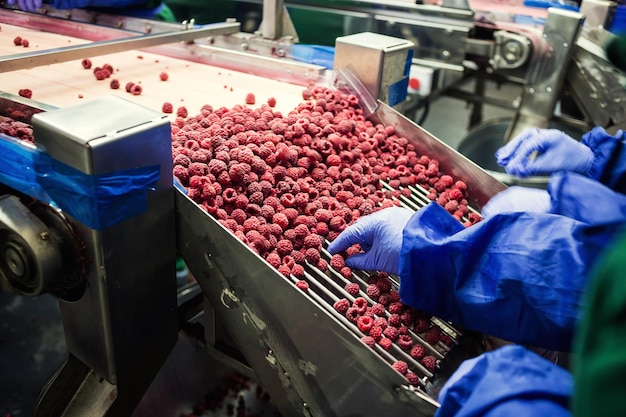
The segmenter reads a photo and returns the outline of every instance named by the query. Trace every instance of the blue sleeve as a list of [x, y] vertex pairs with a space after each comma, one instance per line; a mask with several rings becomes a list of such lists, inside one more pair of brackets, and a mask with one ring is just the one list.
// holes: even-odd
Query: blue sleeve
[[441, 406], [434, 417], [492, 417], [535, 416], [570, 417], [569, 405], [573, 384], [573, 378], [568, 372], [543, 358], [519, 346], [509, 345], [463, 362], [442, 389], [438, 399]]
[[610, 238], [618, 232], [619, 223], [589, 225], [580, 221], [555, 214], [512, 212], [493, 216], [467, 228], [463, 227], [438, 204], [432, 203], [414, 214], [404, 230], [402, 248], [399, 263], [400, 295], [403, 302], [469, 329], [487, 333], [513, 342], [562, 351], [571, 350], [572, 334], [580, 312], [580, 300], [591, 266]]
[[615, 190], [626, 195], [626, 151], [625, 144], [626, 138], [623, 131], [619, 130], [614, 136], [610, 135], [601, 127], [596, 127], [582, 137], [582, 143], [588, 146], [595, 154], [594, 160], [589, 175], [592, 178], [597, 180]]

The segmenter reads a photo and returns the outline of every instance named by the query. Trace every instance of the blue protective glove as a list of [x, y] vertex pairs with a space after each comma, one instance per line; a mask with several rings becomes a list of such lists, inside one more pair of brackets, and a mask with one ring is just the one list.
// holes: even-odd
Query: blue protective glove
[[438, 398], [441, 405], [434, 417], [479, 417], [522, 416], [539, 416], [562, 417], [570, 416], [569, 403], [573, 386], [573, 377], [565, 370], [518, 345], [509, 345], [463, 362], [443, 387]]
[[328, 250], [332, 255], [341, 252], [358, 242], [364, 252], [346, 258], [346, 265], [355, 269], [374, 271], [381, 271], [398, 275], [398, 262], [403, 240], [403, 229], [414, 213], [404, 208], [398, 207], [389, 207], [359, 219], [352, 225], [346, 229], [329, 245]]
[[[43, 5], [43, 0], [18, 0], [18, 5], [21, 10], [32, 12], [42, 7]], [[7, 0], [7, 4], [11, 5], [15, 5], [15, 0]]]
[[483, 217], [489, 217], [500, 213], [513, 212], [528, 212], [549, 213], [551, 206], [551, 198], [547, 191], [539, 189], [517, 186], [513, 186], [493, 196], [481, 210]]
[[497, 163], [505, 168], [507, 173], [522, 177], [534, 175], [550, 174], [559, 171], [569, 171], [587, 175], [592, 166], [594, 158], [594, 153], [589, 147], [582, 144], [561, 131], [554, 129], [542, 129], [532, 128], [525, 130], [496, 152]]

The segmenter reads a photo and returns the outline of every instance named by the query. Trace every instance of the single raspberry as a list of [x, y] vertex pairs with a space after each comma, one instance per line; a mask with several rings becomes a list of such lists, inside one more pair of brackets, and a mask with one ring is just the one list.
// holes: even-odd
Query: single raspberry
[[113, 89], [119, 89], [120, 85], [119, 80], [115, 79], [112, 79], [110, 82], [110, 88]]
[[245, 103], [250, 105], [255, 104], [256, 99], [254, 94], [252, 93], [247, 93], [245, 99]]
[[356, 323], [358, 318], [360, 315], [356, 308], [352, 307], [350, 307], [347, 311], [345, 315], [346, 315], [346, 318], [352, 322]]
[[29, 41], [26, 39], [22, 39], [21, 44], [24, 47], [29, 47]]
[[305, 260], [311, 264], [317, 264], [317, 263], [320, 258], [320, 254], [318, 250], [314, 248], [307, 248], [305, 254]]
[[407, 326], [402, 325], [398, 327], [399, 334], [402, 335], [407, 335], [409, 334], [409, 330]]
[[[281, 257], [276, 252], [272, 252], [268, 254], [266, 258], [265, 258], [268, 263], [275, 268], [278, 268], [281, 264]], [[349, 303], [348, 306], [349, 308]]]
[[398, 338], [397, 343], [400, 348], [404, 350], [410, 350], [413, 345], [413, 339], [407, 334], [402, 334], [398, 336]]
[[92, 67], [92, 63], [91, 60], [86, 58], [81, 61], [81, 64], [84, 69], [90, 69]]
[[449, 336], [445, 334], [441, 334], [443, 335], [440, 335], [439, 340], [445, 345], [449, 347], [450, 346], [452, 346], [453, 342], [452, 338]]
[[379, 289], [381, 293], [386, 293], [390, 291], [392, 287], [391, 282], [388, 278], [380, 278], [376, 281], [376, 285]]
[[125, 86], [125, 90], [130, 93], [132, 89], [135, 84], [132, 82], [128, 82]]
[[160, 80], [163, 81], [167, 81], [169, 77], [168, 73], [164, 72], [161, 72], [159, 75]]
[[[388, 308], [390, 313], [393, 314], [399, 314], [403, 311], [404, 307], [404, 306], [402, 303], [398, 302], [392, 302], [390, 303]], [[390, 293], [390, 298], [392, 297]]]
[[430, 320], [426, 319], [427, 318], [419, 317], [413, 324], [413, 328], [416, 333], [422, 333], [426, 331], [430, 328]]
[[347, 279], [351, 279], [352, 277], [352, 269], [349, 267], [345, 266], [340, 269], [340, 273], [343, 277]]
[[164, 102], [162, 106], [162, 112], [170, 114], [173, 113], [173, 107], [172, 103], [166, 102]]
[[18, 95], [30, 99], [32, 96], [32, 90], [28, 89], [21, 89], [18, 91]]
[[342, 314], [345, 314], [350, 307], [350, 302], [346, 298], [342, 298], [333, 304], [333, 308], [338, 312]]
[[293, 245], [291, 241], [284, 239], [279, 241], [278, 241], [276, 245], [276, 249], [279, 254], [283, 256], [290, 254], [293, 250]]
[[291, 273], [291, 268], [288, 266], [284, 264], [281, 264], [278, 268], [278, 272], [285, 277], [289, 277]]
[[[305, 271], [303, 266], [301, 265], [296, 263], [291, 269], [291, 274], [297, 278], [301, 278], [304, 277]], [[307, 290], [308, 288], [308, 282], [307, 284], [305, 280], [304, 282], [307, 286]], [[305, 288], [300, 288], [303, 289]]]
[[433, 372], [434, 372], [437, 366], [437, 361], [435, 357], [431, 355], [430, 355], [423, 357], [420, 362], [428, 371]]
[[178, 117], [187, 118], [188, 116], [188, 111], [185, 106], [181, 106], [177, 108], [176, 114]]
[[360, 331], [367, 334], [372, 329], [374, 320], [371, 317], [363, 315], [364, 316], [360, 316], [357, 320], [357, 325]]
[[321, 258], [320, 258], [316, 266], [320, 271], [324, 272], [328, 270], [328, 263], [325, 259]]
[[387, 318], [389, 326], [398, 327], [401, 325], [401, 320], [400, 315], [396, 314], [392, 314]]
[[272, 97], [270, 97], [269, 99], [268, 97], [267, 104], [271, 107], [275, 107], [276, 103], [276, 98]]
[[426, 350], [424, 346], [420, 344], [414, 344], [410, 351], [410, 356], [416, 360], [419, 360], [425, 356], [426, 352]]
[[395, 341], [398, 337], [399, 336], [398, 329], [394, 327], [389, 326], [383, 330], [383, 335], [390, 339], [390, 340]]
[[381, 294], [378, 299], [378, 302], [383, 305], [386, 306], [388, 306], [389, 305], [391, 301], [390, 300], [389, 294]]
[[414, 386], [418, 386], [419, 384], [419, 379], [418, 375], [413, 372], [409, 371], [405, 374], [405, 377], [410, 384]]
[[18, 37], [15, 37], [13, 41], [14, 45], [19, 46], [20, 46], [22, 42], [22, 38], [20, 36], [16, 36]]
[[330, 266], [335, 269], [339, 270], [345, 266], [345, 261], [341, 254], [336, 254], [331, 257], [330, 264]]
[[349, 295], [356, 296], [358, 293], [359, 295], [360, 288], [359, 284], [355, 283], [347, 283], [344, 288]]
[[108, 74], [113, 74], [114, 70], [112, 66], [109, 64], [107, 63], [103, 65], [102, 69], [107, 71], [110, 73]]
[[134, 84], [131, 88], [130, 92], [134, 95], [140, 95], [142, 92], [142, 86], [138, 84]]
[[376, 342], [376, 341], [373, 337], [369, 336], [363, 336], [361, 339], [361, 341], [369, 347], [372, 348], [375, 346]]
[[384, 315], [386, 310], [384, 305], [380, 304], [381, 303], [377, 303], [373, 305], [372, 308], [373, 313], [377, 316], [382, 316]]
[[[296, 287], [306, 292], [309, 288], [309, 285], [307, 281], [303, 280], [299, 280], [296, 284]], [[295, 265], [298, 266], [300, 265]], [[292, 269], [293, 271], [293, 268]]]
[[353, 303], [353, 307], [356, 308], [359, 313], [359, 314], [363, 314], [365, 312], [368, 305], [366, 299], [362, 297], [356, 297]]
[[406, 362], [399, 360], [392, 364], [392, 367], [401, 374], [404, 375], [406, 374], [408, 370], [408, 366]]
[[441, 330], [437, 327], [432, 327], [432, 328], [425, 332], [424, 334], [424, 338], [426, 342], [432, 345], [434, 345], [438, 343], [440, 335], [441, 335]]
[[[392, 303], [400, 302], [400, 296], [398, 291], [394, 289], [391, 289], [389, 292], [390, 299]], [[401, 313], [401, 311], [407, 306], [404, 306], [401, 302], [399, 308]]]
[[374, 284], [370, 284], [366, 289], [366, 294], [371, 298], [374, 300], [377, 300], [380, 295], [380, 291], [378, 287]]
[[375, 319], [374, 325], [382, 328], [383, 330], [387, 328], [388, 326], [388, 324], [386, 319], [382, 317], [379, 317]]
[[392, 341], [389, 339], [385, 337], [382, 337], [378, 342], [378, 343], [383, 349], [388, 351], [391, 347], [392, 345]]
[[372, 326], [372, 328], [370, 330], [369, 335], [373, 337], [377, 341], [381, 339], [383, 331], [383, 330], [381, 327], [377, 326]]

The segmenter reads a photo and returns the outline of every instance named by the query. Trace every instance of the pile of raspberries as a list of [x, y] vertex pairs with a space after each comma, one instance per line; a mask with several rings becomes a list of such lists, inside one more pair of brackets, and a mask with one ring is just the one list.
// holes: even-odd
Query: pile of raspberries
[[[429, 198], [444, 207], [453, 217], [469, 226], [479, 221], [481, 217], [468, 211], [467, 185], [439, 171], [439, 161], [417, 153], [413, 145], [390, 126], [375, 124], [363, 116], [356, 96], [323, 86], [310, 86], [303, 91], [303, 102], [285, 115], [264, 103], [254, 110], [244, 105], [215, 108], [205, 104], [198, 115], [176, 118], [172, 125], [173, 172], [183, 185], [191, 199], [283, 275], [297, 279], [301, 290], [309, 290], [303, 281], [305, 265], [314, 266], [323, 272], [331, 268], [349, 280], [353, 273], [345, 264], [346, 257], [361, 250], [356, 246], [332, 257], [329, 262], [321, 256], [321, 247], [359, 218], [387, 207], [399, 205], [399, 197], [412, 195], [408, 186], [422, 187]], [[396, 326], [385, 324], [387, 329], [373, 323], [386, 313], [374, 314], [371, 327], [365, 334], [379, 344], [394, 342], [410, 352], [415, 344], [402, 333], [419, 320], [402, 307], [394, 292], [375, 291], [372, 286], [367, 295], [384, 309], [389, 308]], [[371, 309], [364, 300], [357, 313], [349, 308], [344, 312], [354, 322], [370, 315], [362, 313]], [[416, 353], [422, 364], [429, 370], [436, 369], [435, 357]], [[381, 335], [373, 334], [371, 329], [381, 329]], [[382, 188], [384, 180], [393, 190]]]
[[34, 139], [32, 125], [18, 121], [10, 117], [0, 116], [0, 133], [4, 134], [8, 136], [16, 138], [29, 143], [34, 143]]

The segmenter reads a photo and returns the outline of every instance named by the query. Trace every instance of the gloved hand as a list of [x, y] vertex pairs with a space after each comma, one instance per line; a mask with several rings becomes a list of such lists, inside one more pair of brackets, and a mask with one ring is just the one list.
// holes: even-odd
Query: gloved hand
[[[43, 5], [43, 0], [18, 0], [18, 5], [21, 10], [32, 12], [42, 7]], [[15, 0], [7, 0], [7, 4], [11, 5], [15, 5]]]
[[398, 261], [402, 246], [404, 228], [413, 214], [410, 210], [399, 207], [389, 207], [359, 219], [345, 230], [329, 245], [328, 250], [332, 255], [341, 252], [353, 245], [359, 243], [364, 252], [346, 258], [346, 265], [352, 268], [373, 271], [381, 271], [398, 275]]
[[550, 195], [544, 190], [519, 186], [513, 186], [493, 196], [481, 210], [483, 217], [489, 217], [498, 214], [508, 212], [537, 212], [546, 213], [550, 211], [551, 205]]
[[582, 144], [561, 131], [554, 129], [542, 129], [533, 128], [525, 130], [496, 152], [497, 163], [505, 168], [507, 173], [523, 177], [531, 175], [549, 174], [559, 171], [569, 171], [587, 175], [593, 163], [594, 153], [588, 146]]

